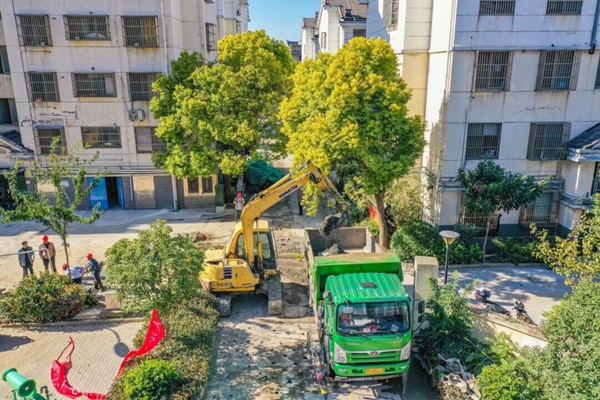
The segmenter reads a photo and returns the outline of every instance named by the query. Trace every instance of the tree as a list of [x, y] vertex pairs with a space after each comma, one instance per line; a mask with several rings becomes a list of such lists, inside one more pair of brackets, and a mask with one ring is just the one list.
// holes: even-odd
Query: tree
[[[83, 158], [84, 147], [81, 142], [77, 142], [64, 157], [60, 145], [60, 138], [55, 138], [51, 145], [51, 151], [46, 164], [35, 161], [27, 168], [35, 185], [33, 192], [19, 190], [17, 182], [19, 171], [23, 164], [18, 160], [12, 169], [5, 174], [16, 206], [14, 210], [5, 210], [0, 207], [0, 215], [2, 223], [21, 221], [35, 221], [53, 230], [60, 237], [65, 254], [66, 262], [70, 266], [68, 252], [68, 232], [72, 223], [91, 224], [100, 217], [99, 203], [92, 207], [91, 214], [87, 217], [80, 216], [76, 212], [90, 193], [98, 184], [105, 173], [104, 169], [97, 169], [93, 176], [92, 180], [88, 182], [88, 176], [87, 167], [93, 164], [99, 158], [99, 151], [88, 160]], [[53, 188], [52, 192], [42, 190], [42, 185], [49, 185]]]
[[569, 234], [566, 238], [557, 237], [551, 240], [546, 230], [540, 230], [534, 225], [531, 230], [537, 237], [539, 241], [537, 245], [535, 254], [544, 262], [548, 264], [559, 274], [566, 276], [566, 283], [570, 285], [580, 281], [592, 280], [600, 277], [600, 258], [597, 251], [600, 247], [600, 196], [596, 194], [594, 207], [591, 212], [583, 211], [578, 225]]
[[484, 254], [482, 261], [485, 261], [485, 255], [490, 226], [491, 217], [502, 211], [508, 212], [535, 201], [546, 185], [545, 181], [536, 182], [534, 178], [523, 174], [509, 172], [491, 160], [482, 161], [472, 170], [459, 169], [456, 180], [465, 192], [464, 207], [467, 212], [482, 217], [488, 217], [487, 221], [483, 248]]
[[[346, 184], [360, 189], [361, 195], [373, 198], [379, 214], [380, 235], [379, 240], [380, 246], [387, 249], [389, 241], [388, 228], [385, 219], [385, 196], [392, 183], [408, 173], [422, 153], [425, 142], [423, 138], [424, 124], [419, 116], [409, 116], [407, 106], [412, 93], [398, 73], [397, 58], [388, 42], [379, 39], [354, 38], [334, 55], [321, 54], [317, 60], [304, 62], [298, 67], [294, 76], [294, 88], [291, 95], [283, 101], [280, 114], [283, 121], [283, 131], [289, 139], [288, 149], [294, 156], [295, 166], [310, 160], [326, 172], [330, 172], [344, 164], [351, 164], [355, 172]], [[314, 213], [316, 190], [310, 187], [306, 190], [308, 211]]]
[[272, 152], [278, 153], [284, 148], [283, 137], [280, 133], [280, 123], [277, 117], [279, 103], [291, 87], [291, 76], [295, 63], [286, 45], [269, 37], [263, 30], [228, 36], [219, 42], [219, 61], [215, 63], [204, 63], [199, 55], [183, 53], [179, 59], [173, 63], [173, 74], [159, 78], [153, 87], [159, 94], [151, 103], [151, 110], [160, 121], [156, 133], [160, 140], [168, 145], [166, 150], [153, 158], [157, 166], [180, 178], [211, 175], [219, 168], [224, 174], [235, 177], [243, 174], [247, 161], [257, 156], [259, 146], [265, 143]]
[[136, 239], [122, 239], [118, 241], [106, 251], [107, 277], [108, 281], [117, 291], [117, 297], [126, 312], [147, 312], [156, 308], [161, 314], [168, 316], [170, 307], [179, 304], [187, 299], [194, 298], [202, 288], [199, 279], [199, 275], [204, 257], [204, 253], [186, 236], [172, 236], [172, 228], [163, 220], [157, 220], [150, 225], [150, 229], [142, 231]]

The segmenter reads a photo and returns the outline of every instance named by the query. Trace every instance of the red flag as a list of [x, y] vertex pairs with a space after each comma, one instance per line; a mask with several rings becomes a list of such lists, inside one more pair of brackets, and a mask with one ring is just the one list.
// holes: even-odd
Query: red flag
[[117, 375], [121, 372], [122, 369], [129, 360], [134, 357], [144, 355], [150, 351], [161, 342], [165, 335], [165, 331], [156, 309], [154, 309], [151, 314], [151, 318], [145, 340], [141, 347], [136, 350], [131, 350], [122, 361], [119, 367]]
[[[75, 348], [72, 338], [69, 338], [69, 343], [63, 350], [57, 359], [53, 361], [51, 371], [51, 380], [54, 387], [57, 392], [71, 399], [75, 399], [79, 397], [84, 396], [91, 400], [103, 400], [107, 397], [103, 394], [82, 392], [72, 387], [67, 378], [67, 375], [72, 365], [71, 356]], [[60, 359], [69, 347], [71, 347], [65, 362], [59, 362]]]

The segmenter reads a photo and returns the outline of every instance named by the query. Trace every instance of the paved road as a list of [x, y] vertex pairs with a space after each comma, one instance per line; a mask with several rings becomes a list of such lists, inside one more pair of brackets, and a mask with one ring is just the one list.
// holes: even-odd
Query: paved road
[[[76, 348], [72, 356], [73, 366], [68, 376], [70, 382], [74, 387], [84, 391], [106, 393], [115, 376], [121, 360], [131, 348], [134, 335], [139, 329], [142, 323], [128, 323], [124, 324], [110, 324], [79, 326], [52, 327], [27, 330], [23, 329], [0, 328], [0, 373], [13, 366], [24, 376], [36, 380], [39, 388], [47, 385], [52, 399], [62, 400], [67, 398], [57, 395], [52, 387], [50, 379], [50, 370], [52, 362], [67, 344], [69, 336], [73, 338]], [[12, 399], [10, 392], [10, 386], [5, 382], [0, 382], [0, 399], [5, 400]]]

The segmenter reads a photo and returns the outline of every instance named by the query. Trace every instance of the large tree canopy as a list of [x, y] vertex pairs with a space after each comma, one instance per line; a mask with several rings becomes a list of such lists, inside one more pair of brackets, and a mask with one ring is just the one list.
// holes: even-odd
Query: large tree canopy
[[[299, 165], [309, 159], [328, 173], [342, 164], [352, 164], [355, 174], [352, 183], [360, 188], [362, 193], [373, 198], [380, 215], [380, 244], [386, 248], [388, 244], [388, 235], [384, 215], [384, 199], [386, 191], [392, 182], [408, 173], [422, 153], [424, 145], [424, 124], [419, 116], [409, 116], [407, 106], [412, 93], [398, 73], [397, 58], [388, 42], [379, 39], [354, 38], [334, 55], [320, 54], [318, 60], [304, 62], [298, 67], [294, 76], [294, 88], [292, 94], [283, 101], [280, 114], [283, 121], [283, 132], [289, 139], [288, 149], [294, 156], [294, 164]], [[314, 204], [315, 189], [310, 187], [306, 194], [312, 198], [307, 205]]]
[[154, 157], [157, 166], [180, 178], [213, 174], [219, 167], [226, 175], [242, 176], [247, 160], [256, 156], [259, 146], [266, 145], [268, 151], [279, 153], [285, 148], [285, 137], [280, 134], [280, 124], [277, 116], [281, 100], [291, 87], [291, 77], [295, 63], [288, 48], [283, 42], [273, 40], [262, 30], [224, 37], [219, 43], [219, 62], [205, 64], [197, 54], [182, 54], [179, 60], [173, 62], [172, 74], [158, 79], [153, 88], [160, 95], [151, 102], [151, 109], [155, 116], [161, 120], [156, 133], [160, 140], [168, 145], [166, 151]]

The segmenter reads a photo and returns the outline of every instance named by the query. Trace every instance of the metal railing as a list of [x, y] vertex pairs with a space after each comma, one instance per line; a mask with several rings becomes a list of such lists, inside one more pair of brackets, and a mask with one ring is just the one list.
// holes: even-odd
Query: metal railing
[[91, 74], [73, 73], [73, 79], [74, 97], [116, 97], [116, 89], [114, 73], [95, 73]]
[[123, 16], [122, 18], [124, 41], [125, 46], [130, 47], [158, 47], [158, 33], [157, 16]]
[[110, 40], [110, 32], [109, 19], [108, 15], [65, 15], [64, 20], [66, 39], [69, 40]]
[[514, 15], [515, 10], [515, 6], [516, 0], [481, 0], [480, 2], [479, 15]]
[[505, 91], [509, 89], [510, 74], [512, 59], [512, 53], [507, 51], [501, 51], [497, 52], [491, 51], [481, 51], [477, 53], [477, 62], [475, 71], [474, 88], [475, 91]]
[[547, 3], [546, 15], [581, 15], [583, 1], [581, 0], [549, 0]]
[[135, 127], [135, 131], [136, 149], [137, 153], [150, 153], [162, 151], [166, 150], [166, 145], [159, 140], [155, 133], [155, 127]]
[[468, 213], [463, 209], [459, 219], [461, 225], [470, 225], [475, 227], [480, 228], [477, 236], [484, 236], [486, 228], [489, 221], [489, 235], [496, 235], [499, 230], [499, 216], [498, 214], [490, 216], [481, 216], [475, 215]]
[[557, 223], [558, 210], [559, 208], [560, 192], [547, 192], [539, 195], [537, 199], [526, 207], [521, 207], [519, 218], [520, 225], [529, 226], [532, 222], [542, 226], [555, 226]]
[[64, 154], [66, 151], [64, 129], [46, 129], [38, 128], [35, 129], [38, 148], [41, 155], [47, 155], [51, 154], [51, 146], [54, 138], [59, 137], [60, 139], [58, 145], [59, 150]]
[[56, 102], [60, 101], [58, 90], [58, 87], [56, 73], [52, 72], [45, 72], [41, 73], [35, 72], [29, 72], [27, 75], [28, 84], [30, 91], [31, 101], [36, 102]]
[[570, 124], [566, 123], [559, 123], [541, 124], [531, 123], [528, 147], [527, 159], [532, 160], [557, 160], [564, 159], [566, 155], [567, 147], [570, 135]]
[[18, 15], [17, 21], [18, 25], [19, 42], [23, 46], [52, 46], [51, 34], [49, 24], [49, 19], [47, 15]]
[[128, 73], [129, 88], [130, 96], [131, 101], [148, 101], [152, 99], [156, 94], [152, 89], [152, 84], [156, 79], [158, 77], [158, 73]]
[[83, 143], [91, 148], [122, 148], [120, 129], [117, 127], [82, 127], [81, 130]]
[[564, 51], [540, 51], [539, 67], [536, 86], [536, 90], [540, 91], [551, 90], [575, 90], [576, 88], [581, 52], [571, 51], [568, 50]]
[[469, 124], [468, 126], [467, 143], [465, 157], [466, 160], [488, 159], [497, 159], [498, 157], [501, 134], [501, 124], [494, 123], [492, 124]]

